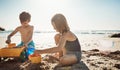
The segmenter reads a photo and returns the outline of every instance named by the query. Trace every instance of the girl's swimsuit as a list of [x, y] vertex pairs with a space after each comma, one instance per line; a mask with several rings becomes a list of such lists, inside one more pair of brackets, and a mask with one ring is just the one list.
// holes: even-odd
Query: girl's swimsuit
[[76, 56], [77, 60], [78, 63], [81, 59], [81, 47], [79, 42], [77, 38], [76, 40], [72, 41], [66, 41], [65, 48], [67, 52], [67, 54], [74, 54]]

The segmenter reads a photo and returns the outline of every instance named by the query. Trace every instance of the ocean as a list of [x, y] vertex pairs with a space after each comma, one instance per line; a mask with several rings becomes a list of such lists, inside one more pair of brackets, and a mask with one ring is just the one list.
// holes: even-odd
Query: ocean
[[[72, 31], [78, 38], [80, 42], [82, 50], [98, 49], [107, 50], [105, 49], [109, 50], [107, 49], [111, 50], [111, 46], [113, 50], [114, 48], [115, 50], [120, 49], [120, 43], [119, 45], [120, 41], [119, 38], [110, 38], [111, 35], [116, 33], [120, 33], [120, 30], [81, 30], [77, 31]], [[55, 46], [54, 35], [57, 33], [53, 31], [34, 31], [33, 38], [34, 43], [35, 41], [35, 48], [37, 49], [41, 49], [50, 48]], [[7, 38], [7, 36], [13, 31], [1, 31], [0, 34], [0, 48], [6, 47], [7, 45], [5, 42]], [[15, 34], [11, 39], [12, 43], [20, 44], [19, 43], [21, 42], [21, 38], [19, 33]]]

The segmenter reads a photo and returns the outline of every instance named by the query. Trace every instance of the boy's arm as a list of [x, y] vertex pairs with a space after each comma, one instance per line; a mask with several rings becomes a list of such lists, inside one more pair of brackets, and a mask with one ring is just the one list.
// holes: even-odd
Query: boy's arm
[[15, 34], [18, 32], [18, 28], [16, 28], [12, 33], [8, 35], [6, 42], [8, 45], [11, 41], [11, 39], [10, 38]]
[[7, 39], [9, 40], [12, 36], [18, 32], [19, 27], [17, 27], [12, 33], [8, 35]]

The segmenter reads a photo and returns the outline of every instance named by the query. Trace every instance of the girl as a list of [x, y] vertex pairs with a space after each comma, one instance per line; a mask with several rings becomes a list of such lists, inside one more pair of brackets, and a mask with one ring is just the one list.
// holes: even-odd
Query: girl
[[59, 59], [59, 63], [62, 65], [71, 65], [75, 63], [78, 63], [80, 61], [81, 57], [81, 47], [79, 43], [78, 38], [71, 32], [66, 20], [67, 19], [63, 16], [65, 15], [60, 14], [56, 14], [56, 16], [55, 14], [51, 20], [52, 25], [58, 34], [55, 35], [55, 37], [56, 47], [51, 48], [42, 50], [36, 50], [35, 53], [43, 54], [46, 53], [54, 53], [59, 52], [60, 57]]

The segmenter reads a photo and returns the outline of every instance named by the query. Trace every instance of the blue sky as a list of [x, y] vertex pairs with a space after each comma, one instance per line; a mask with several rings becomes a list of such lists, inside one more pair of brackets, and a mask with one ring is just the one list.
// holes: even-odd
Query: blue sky
[[31, 20], [30, 24], [35, 26], [35, 30], [44, 31], [53, 30], [53, 28], [51, 24], [51, 19], [53, 15], [57, 13], [61, 13], [64, 14], [67, 19], [69, 25], [72, 31], [73, 30], [95, 30], [93, 29], [101, 30], [105, 29], [106, 30], [120, 30], [120, 0], [0, 0], [0, 26], [5, 28], [7, 30], [12, 30], [16, 28], [16, 27], [20, 25], [19, 19], [19, 15], [22, 11], [26, 11], [30, 13], [32, 17]]

